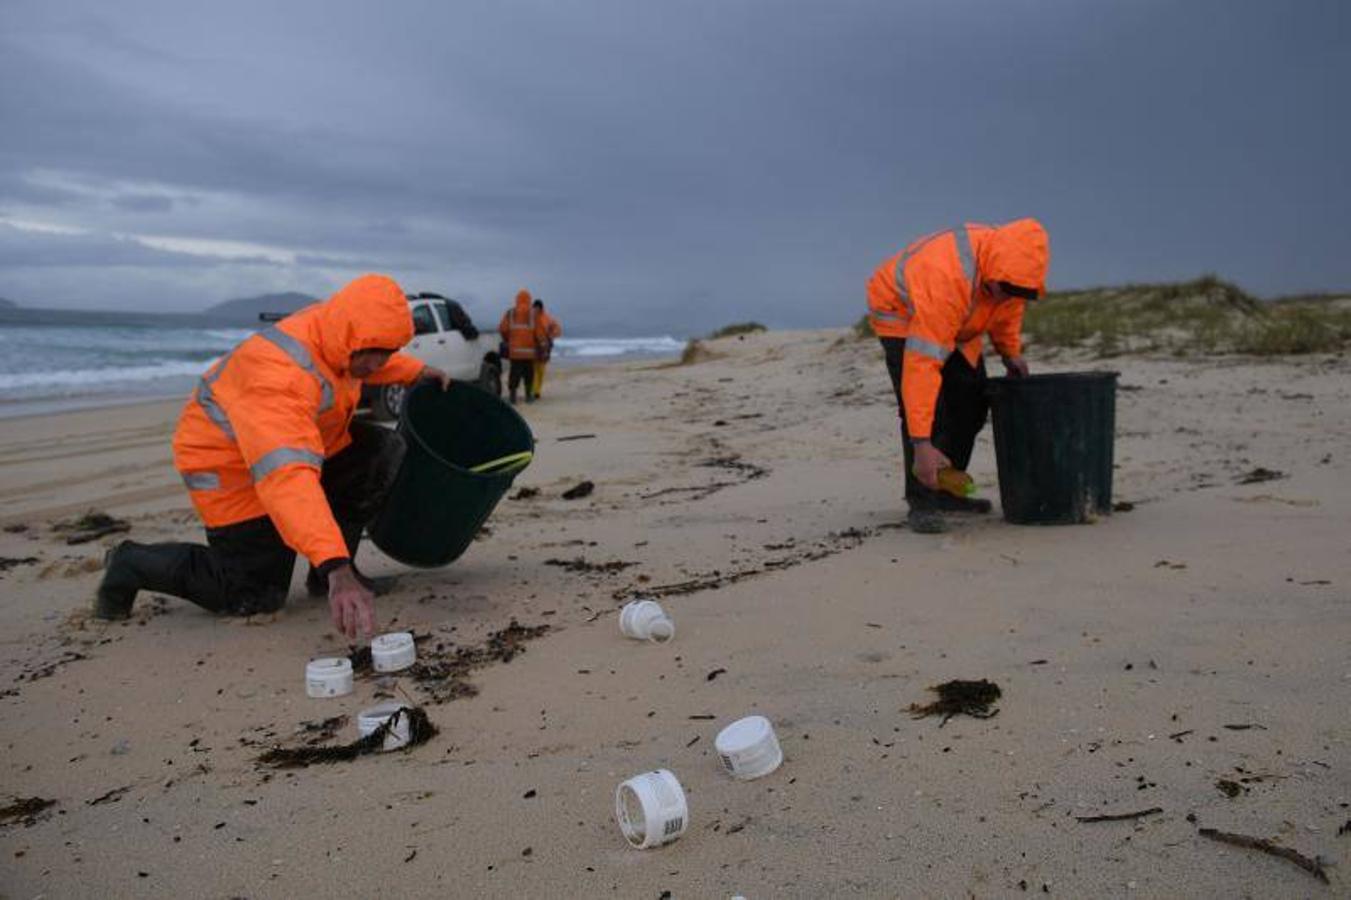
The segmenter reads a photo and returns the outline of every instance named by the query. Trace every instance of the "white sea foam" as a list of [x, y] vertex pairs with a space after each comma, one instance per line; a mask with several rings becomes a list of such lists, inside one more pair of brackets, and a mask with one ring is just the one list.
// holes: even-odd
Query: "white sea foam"
[[555, 354], [565, 357], [594, 358], [640, 355], [671, 355], [680, 353], [684, 346], [684, 342], [669, 336], [622, 338], [560, 338], [555, 344]]
[[86, 369], [8, 373], [0, 374], [0, 391], [19, 389], [125, 385], [129, 383], [155, 381], [178, 376], [193, 376], [202, 374], [209, 368], [213, 361], [169, 361], [144, 365], [115, 366]]

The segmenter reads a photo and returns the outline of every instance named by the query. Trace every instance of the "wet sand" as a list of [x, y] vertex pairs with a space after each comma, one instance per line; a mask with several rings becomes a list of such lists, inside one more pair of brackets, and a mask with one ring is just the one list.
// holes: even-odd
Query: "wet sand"
[[[424, 653], [477, 648], [513, 620], [549, 631], [467, 674], [475, 694], [437, 704], [409, 677], [384, 687], [367, 677], [347, 699], [306, 698], [304, 661], [348, 649], [298, 583], [275, 622], [220, 621], [181, 601], [142, 597], [132, 622], [107, 626], [82, 620], [104, 548], [119, 537], [68, 547], [49, 526], [95, 507], [130, 521], [135, 540], [201, 539], [168, 455], [176, 402], [0, 421], [0, 527], [1, 577], [0, 806], [17, 796], [57, 802], [0, 829], [0, 895], [301, 897], [306, 895], [715, 897], [924, 896], [1316, 896], [1347, 891], [1351, 816], [1351, 476], [1351, 363], [1344, 358], [1032, 360], [1038, 371], [1119, 369], [1116, 498], [1134, 507], [1086, 526], [1039, 529], [969, 518], [941, 537], [906, 530], [894, 406], [877, 346], [825, 331], [774, 333], [708, 343], [714, 357], [691, 366], [645, 363], [551, 370], [544, 400], [522, 409], [538, 435], [537, 461], [516, 482], [539, 495], [504, 501], [470, 552], [446, 570], [410, 571], [364, 547], [362, 568], [402, 578], [377, 607], [382, 626], [429, 634]], [[336, 736], [355, 739], [355, 714], [383, 690], [423, 702], [440, 735], [410, 752], [284, 772], [260, 768], [257, 755], [311, 723], [349, 714]], [[613, 788], [626, 776], [671, 767], [689, 793], [690, 829], [661, 850], [630, 850], [613, 820]], [[779, 771], [757, 782], [735, 783], [722, 773], [712, 743], [720, 725], [755, 712], [774, 721], [787, 759]], [[930, 700], [929, 684], [986, 677], [1003, 688], [995, 718], [912, 719], [909, 704]], [[676, 639], [662, 646], [628, 641], [617, 633], [616, 608], [637, 595], [658, 597], [677, 621]], [[1201, 826], [1266, 838], [1326, 862], [1330, 888], [1286, 860], [1202, 838]], [[971, 467], [984, 495], [998, 499], [988, 428]], [[1157, 808], [1162, 812], [1124, 821], [1081, 822], [1076, 818]], [[591, 496], [569, 502], [560, 495], [584, 479], [596, 483]], [[1257, 468], [1280, 477], [1242, 483]]]

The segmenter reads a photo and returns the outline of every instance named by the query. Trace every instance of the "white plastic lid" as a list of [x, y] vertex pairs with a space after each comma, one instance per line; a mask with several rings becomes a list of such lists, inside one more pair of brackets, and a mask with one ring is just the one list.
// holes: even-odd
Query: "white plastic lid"
[[306, 666], [306, 689], [308, 697], [317, 698], [337, 697], [351, 693], [353, 689], [353, 670], [350, 660], [345, 657], [333, 657], [312, 659]]
[[[367, 737], [407, 705], [398, 701], [384, 701], [359, 713], [357, 722], [360, 736]], [[410, 741], [410, 725], [408, 714], [399, 716], [394, 725], [387, 734], [383, 743], [383, 749], [387, 751], [405, 746]]]
[[408, 632], [397, 632], [375, 636], [371, 642], [372, 667], [379, 672], [396, 672], [411, 666], [416, 660], [416, 648], [412, 634]]
[[747, 780], [764, 776], [774, 771], [781, 765], [783, 758], [781, 749], [771, 723], [766, 717], [755, 715], [737, 720], [720, 731], [715, 740], [715, 747], [727, 771], [738, 779]]
[[674, 622], [655, 600], [636, 600], [628, 603], [621, 610], [619, 618], [619, 628], [624, 635], [631, 638], [662, 643], [673, 638], [675, 631]]
[[643, 849], [659, 846], [675, 840], [685, 832], [688, 824], [688, 808], [683, 788], [673, 773], [665, 768], [635, 776], [620, 784], [616, 791], [616, 817], [625, 837], [632, 846]]

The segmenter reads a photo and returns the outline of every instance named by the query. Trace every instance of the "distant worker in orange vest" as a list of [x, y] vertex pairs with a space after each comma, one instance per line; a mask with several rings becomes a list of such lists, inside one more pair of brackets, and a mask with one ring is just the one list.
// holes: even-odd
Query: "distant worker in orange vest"
[[977, 435], [988, 417], [982, 338], [988, 334], [1010, 377], [1026, 377], [1029, 371], [1020, 346], [1025, 302], [1044, 295], [1050, 247], [1046, 231], [1036, 219], [1025, 218], [1000, 226], [969, 224], [941, 231], [915, 241], [876, 270], [868, 284], [869, 320], [882, 345], [885, 361], [898, 400], [910, 526], [917, 532], [934, 533], [946, 530], [943, 511], [989, 512], [989, 500], [960, 497], [939, 490], [939, 471], [950, 468], [966, 471]]
[[550, 359], [555, 340], [562, 335], [562, 328], [558, 321], [545, 311], [544, 304], [540, 298], [536, 298], [533, 302], [533, 307], [539, 320], [545, 338], [537, 348], [537, 354], [533, 366], [533, 393], [536, 399], [541, 397], [542, 384], [544, 379], [546, 366]]
[[449, 386], [447, 374], [397, 351], [413, 338], [413, 322], [404, 292], [391, 277], [364, 274], [321, 303], [313, 304], [245, 340], [208, 370], [182, 410], [173, 441], [174, 460], [206, 529], [207, 545], [184, 543], [141, 544], [125, 540], [108, 554], [93, 613], [104, 620], [128, 617], [138, 591], [147, 590], [183, 597], [213, 612], [240, 615], [277, 611], [285, 604], [297, 551], [311, 562], [307, 584], [312, 593], [327, 593], [334, 627], [350, 637], [375, 630], [373, 589], [353, 565], [363, 528], [379, 511], [404, 454], [403, 440], [395, 431], [352, 419], [363, 384], [410, 383], [427, 377]]
[[527, 404], [534, 402], [534, 363], [537, 358], [537, 349], [544, 340], [544, 333], [541, 320], [532, 304], [531, 293], [522, 289], [516, 296], [514, 306], [503, 315], [499, 325], [499, 332], [506, 346], [509, 360], [508, 389], [511, 404], [517, 403], [517, 388], [523, 385]]

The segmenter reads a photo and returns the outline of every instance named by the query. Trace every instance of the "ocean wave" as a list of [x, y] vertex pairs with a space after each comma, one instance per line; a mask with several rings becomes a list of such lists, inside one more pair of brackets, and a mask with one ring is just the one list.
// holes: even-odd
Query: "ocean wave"
[[154, 381], [167, 378], [199, 375], [207, 371], [215, 357], [204, 362], [188, 361], [169, 361], [137, 366], [122, 366], [69, 370], [6, 373], [0, 374], [0, 391], [41, 388], [80, 387], [88, 388]]

